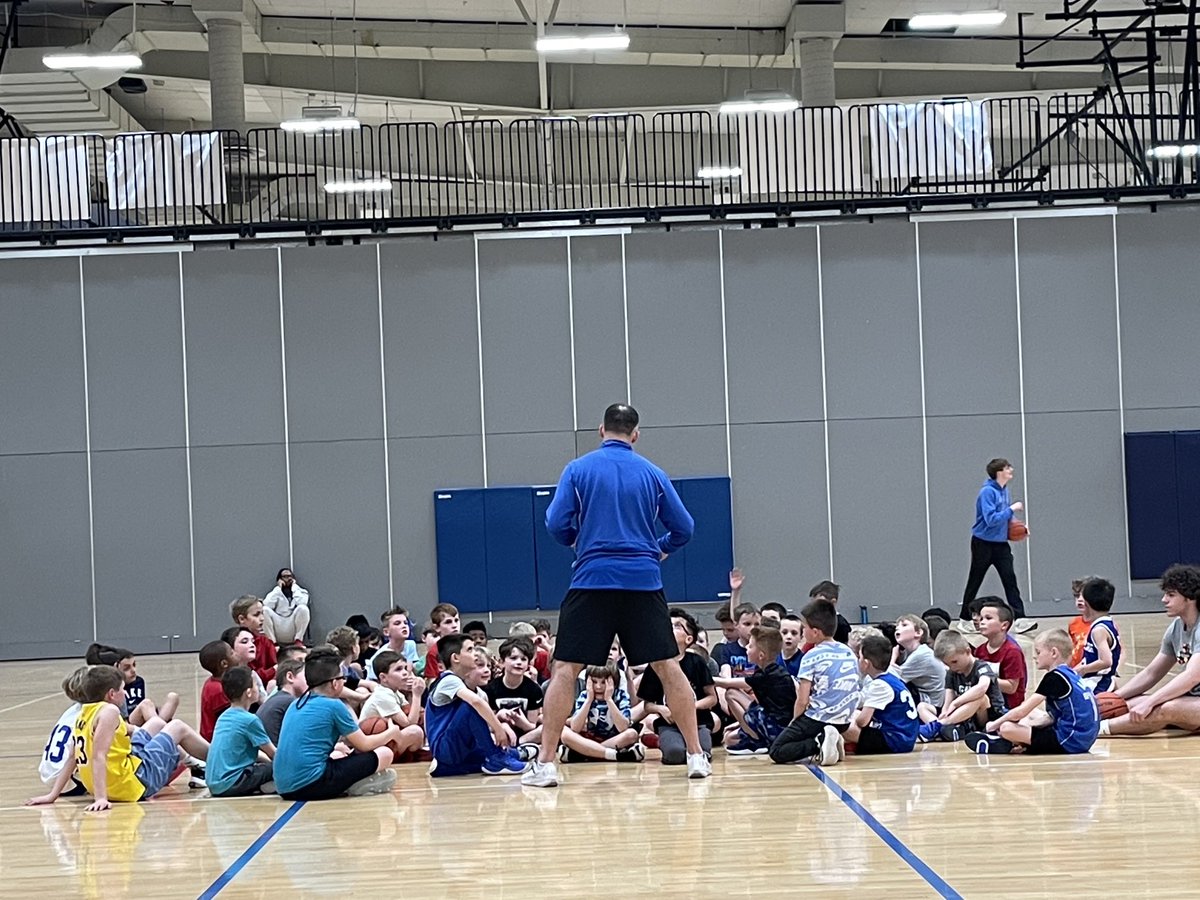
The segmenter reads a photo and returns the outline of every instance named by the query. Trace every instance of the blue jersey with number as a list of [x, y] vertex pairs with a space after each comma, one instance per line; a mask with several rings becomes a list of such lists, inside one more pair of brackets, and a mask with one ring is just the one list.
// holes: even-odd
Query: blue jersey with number
[[1068, 688], [1065, 696], [1053, 697], [1047, 695], [1046, 704], [1047, 710], [1054, 720], [1055, 733], [1060, 744], [1067, 753], [1087, 753], [1099, 734], [1100, 719], [1093, 693], [1069, 666], [1061, 665], [1052, 670], [1066, 680]]
[[1113, 681], [1116, 676], [1121, 657], [1121, 644], [1118, 630], [1115, 623], [1111, 617], [1106, 616], [1098, 619], [1091, 624], [1085, 640], [1082, 662], [1086, 664], [1097, 662], [1099, 657], [1094, 636], [1098, 629], [1109, 632], [1112, 655], [1112, 664], [1108, 668], [1081, 676], [1083, 683], [1095, 693], [1111, 691], [1113, 687]]
[[915, 745], [920, 724], [913, 699], [907, 686], [899, 677], [886, 672], [873, 680], [886, 683], [892, 689], [892, 699], [881, 709], [876, 709], [870, 724], [879, 728], [890, 750], [896, 753], [911, 752]]

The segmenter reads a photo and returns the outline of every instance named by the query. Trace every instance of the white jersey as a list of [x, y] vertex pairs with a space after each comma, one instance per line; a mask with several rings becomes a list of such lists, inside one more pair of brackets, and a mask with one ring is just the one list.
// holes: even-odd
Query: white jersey
[[43, 753], [38, 769], [42, 782], [48, 784], [54, 782], [70, 757], [74, 755], [72, 739], [72, 730], [81, 708], [81, 704], [75, 703], [62, 714], [53, 728]]

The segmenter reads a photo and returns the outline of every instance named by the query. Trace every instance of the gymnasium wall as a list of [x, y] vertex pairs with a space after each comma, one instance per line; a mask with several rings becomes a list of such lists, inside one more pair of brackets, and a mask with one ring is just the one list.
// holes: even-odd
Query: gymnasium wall
[[797, 605], [811, 583], [833, 574], [853, 620], [861, 602], [888, 616], [936, 603], [955, 610], [965, 577], [974, 497], [991, 455], [1013, 459], [1033, 536], [1017, 553], [1018, 576], [1035, 614], [1068, 612], [1071, 577], [1101, 572], [1152, 607], [1153, 586], [1128, 583], [1121, 432], [1200, 427], [1200, 373], [1191, 359], [1200, 324], [1197, 210], [1179, 207], [1161, 212], [914, 222], [891, 220], [760, 230], [734, 228], [474, 240], [471, 236], [393, 240], [375, 245], [0, 258], [0, 657], [75, 655], [94, 635], [145, 653], [196, 648], [228, 624], [227, 603], [244, 590], [264, 594], [288, 558], [313, 596], [316, 632], [395, 600], [421, 616], [436, 602], [432, 491], [439, 487], [553, 482], [566, 461], [596, 445], [595, 427], [606, 404], [630, 397], [645, 422], [639, 449], [675, 475], [732, 475], [736, 559], [749, 572], [748, 599]]

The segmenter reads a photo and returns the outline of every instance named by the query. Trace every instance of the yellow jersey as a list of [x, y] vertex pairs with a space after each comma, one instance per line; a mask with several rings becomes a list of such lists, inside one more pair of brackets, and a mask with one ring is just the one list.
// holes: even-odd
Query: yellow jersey
[[[115, 731], [106, 759], [107, 779], [107, 798], [112, 801], [135, 802], [141, 799], [145, 792], [145, 788], [135, 775], [142, 762], [138, 757], [132, 755], [132, 745], [123, 719]], [[91, 756], [93, 751], [96, 720], [103, 707], [112, 705], [103, 701], [83, 705], [77, 717], [73, 731], [77, 764], [77, 776], [91, 795], [95, 795]]]

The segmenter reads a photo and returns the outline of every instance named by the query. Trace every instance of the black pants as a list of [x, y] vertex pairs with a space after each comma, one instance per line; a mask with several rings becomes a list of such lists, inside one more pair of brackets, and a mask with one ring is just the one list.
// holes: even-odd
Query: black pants
[[294, 791], [279, 794], [285, 800], [323, 800], [336, 798], [345, 795], [352, 785], [374, 774], [379, 768], [379, 757], [373, 752], [365, 752], [326, 761], [323, 774], [316, 780]]
[[971, 564], [967, 584], [964, 592], [960, 618], [967, 619], [971, 618], [969, 605], [976, 597], [989, 567], [994, 566], [1001, 580], [1008, 605], [1012, 608], [1015, 617], [1025, 617], [1025, 610], [1015, 575], [1011, 547], [1007, 541], [995, 542], [987, 541], [971, 536]]
[[[800, 716], [792, 721], [774, 741], [770, 749], [770, 758], [777, 763], [784, 763], [807, 760], [817, 754], [820, 748], [819, 740], [826, 726], [831, 724], [817, 721], [806, 716]], [[848, 724], [832, 724], [839, 734], [847, 730]]]

